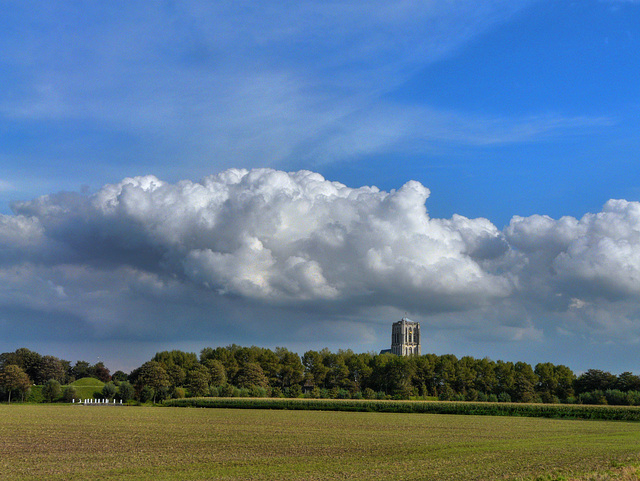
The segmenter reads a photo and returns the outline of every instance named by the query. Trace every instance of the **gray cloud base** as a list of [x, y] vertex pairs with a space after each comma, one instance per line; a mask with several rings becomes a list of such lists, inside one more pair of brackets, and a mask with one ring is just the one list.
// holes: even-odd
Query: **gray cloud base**
[[0, 303], [3, 322], [18, 339], [15, 326], [50, 325], [38, 331], [44, 337], [70, 329], [69, 335], [107, 339], [199, 339], [199, 335], [228, 336], [228, 320], [243, 318], [248, 343], [277, 337], [271, 326], [288, 335], [328, 340], [338, 324], [375, 343], [371, 321], [406, 310], [430, 324], [430, 329], [454, 329], [464, 337], [534, 341], [561, 335], [629, 342], [638, 339], [640, 279], [640, 203], [611, 199], [599, 213], [555, 220], [546, 216], [514, 217], [502, 232], [486, 219], [469, 219], [455, 214], [451, 219], [432, 219], [424, 206], [431, 192], [415, 180], [387, 193], [374, 187], [351, 188], [308, 171], [288, 173], [269, 169], [230, 169], [197, 182], [166, 183], [153, 176], [129, 178], [91, 194], [61, 193], [13, 204], [14, 215], [0, 215]]

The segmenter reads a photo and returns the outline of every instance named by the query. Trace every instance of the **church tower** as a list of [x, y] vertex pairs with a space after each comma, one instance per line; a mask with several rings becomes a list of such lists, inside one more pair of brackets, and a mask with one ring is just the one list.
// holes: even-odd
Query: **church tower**
[[412, 321], [405, 317], [400, 321], [393, 323], [392, 328], [392, 336], [391, 353], [402, 356], [421, 355], [420, 332], [420, 326], [418, 322]]

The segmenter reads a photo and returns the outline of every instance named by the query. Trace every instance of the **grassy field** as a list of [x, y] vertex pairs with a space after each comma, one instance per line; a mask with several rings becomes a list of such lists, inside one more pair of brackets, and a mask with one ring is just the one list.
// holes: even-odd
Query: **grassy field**
[[[379, 479], [410, 480], [458, 480], [539, 479], [562, 479], [640, 462], [640, 423], [478, 416], [308, 411], [288, 411], [102, 406], [40, 405], [0, 405], [0, 479], [115, 479], [200, 480], [211, 479], [286, 480]], [[610, 479], [584, 476], [580, 479]]]

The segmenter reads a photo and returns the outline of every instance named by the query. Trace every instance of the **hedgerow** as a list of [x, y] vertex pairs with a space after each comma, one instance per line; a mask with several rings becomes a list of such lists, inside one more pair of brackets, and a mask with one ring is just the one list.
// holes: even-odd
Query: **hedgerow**
[[186, 399], [172, 399], [164, 402], [162, 406], [211, 408], [309, 410], [410, 413], [471, 415], [514, 416], [571, 419], [589, 419], [627, 421], [640, 421], [640, 408], [627, 406], [561, 405], [543, 404], [468, 402], [418, 401], [341, 400], [315, 399], [233, 398], [190, 398]]

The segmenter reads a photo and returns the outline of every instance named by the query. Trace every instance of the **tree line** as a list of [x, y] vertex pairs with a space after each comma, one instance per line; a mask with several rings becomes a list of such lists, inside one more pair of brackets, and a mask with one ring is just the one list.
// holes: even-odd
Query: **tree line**
[[464, 356], [426, 354], [421, 356], [402, 357], [391, 354], [357, 353], [347, 350], [332, 352], [327, 349], [306, 351], [302, 356], [285, 348], [242, 347], [234, 344], [229, 346], [203, 349], [199, 354], [176, 350], [160, 352], [129, 374], [119, 371], [113, 374], [100, 362], [92, 364], [79, 360], [75, 364], [50, 356], [44, 356], [24, 348], [0, 355], [0, 400], [25, 399], [33, 384], [41, 384], [45, 400], [70, 400], [74, 392], [59, 389], [64, 385], [85, 377], [94, 377], [106, 383], [103, 390], [104, 397], [144, 402], [187, 397], [285, 397], [393, 399], [427, 399], [480, 401], [640, 405], [640, 376], [627, 372], [617, 375], [594, 368], [578, 376], [567, 366], [541, 362], [534, 366], [524, 362], [495, 361]]

